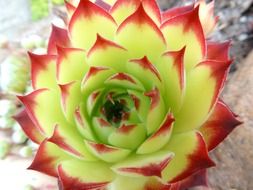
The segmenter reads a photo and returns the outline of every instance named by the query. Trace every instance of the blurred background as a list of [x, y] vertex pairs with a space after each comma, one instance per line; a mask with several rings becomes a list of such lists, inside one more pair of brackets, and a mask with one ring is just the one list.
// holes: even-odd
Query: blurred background
[[[31, 171], [26, 170], [33, 157], [34, 153], [38, 147], [28, 139], [22, 131], [19, 125], [13, 120], [12, 116], [19, 111], [22, 107], [15, 97], [15, 94], [24, 94], [29, 92], [31, 88], [29, 79], [30, 65], [26, 52], [31, 51], [35, 53], [42, 54], [46, 52], [47, 40], [51, 30], [51, 24], [61, 27], [65, 27], [66, 13], [62, 0], [12, 0], [7, 2], [6, 0], [0, 0], [1, 13], [0, 22], [0, 173], [1, 185], [0, 189], [9, 190], [57, 190], [57, 181], [47, 176]], [[217, 167], [209, 170], [210, 186], [213, 190], [253, 190], [253, 74], [253, 0], [216, 0], [215, 13], [219, 16], [220, 20], [215, 32], [210, 38], [214, 40], [224, 41], [228, 39], [232, 39], [232, 47], [231, 54], [234, 59], [234, 64], [231, 69], [223, 95], [223, 99], [230, 105], [235, 113], [239, 114], [244, 124], [236, 129], [224, 143], [211, 153], [212, 158], [216, 161]], [[192, 3], [194, 0], [158, 0], [162, 11], [172, 7]]]

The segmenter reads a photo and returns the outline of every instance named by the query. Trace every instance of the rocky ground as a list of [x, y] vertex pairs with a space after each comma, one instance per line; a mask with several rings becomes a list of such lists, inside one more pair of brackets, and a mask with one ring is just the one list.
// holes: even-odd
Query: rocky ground
[[[216, 162], [218, 166], [209, 170], [210, 187], [214, 190], [253, 190], [253, 111], [253, 52], [250, 51], [253, 49], [253, 0], [216, 0], [216, 7], [215, 12], [220, 17], [220, 21], [216, 31], [213, 35], [212, 39], [223, 41], [223, 40], [232, 39], [232, 49], [231, 54], [235, 59], [235, 63], [231, 70], [227, 85], [223, 94], [223, 99], [230, 105], [234, 112], [239, 114], [244, 124], [237, 128], [224, 143], [211, 153], [212, 157]], [[52, 190], [56, 189], [56, 182], [51, 179], [43, 177], [34, 172], [29, 172], [23, 171], [30, 161], [26, 159], [18, 159], [15, 155], [2, 162], [0, 160], [0, 166], [1, 170], [8, 165], [14, 167], [8, 167], [9, 173], [0, 173], [0, 178], [6, 183], [11, 182], [7, 176], [12, 176], [11, 180], [16, 176], [30, 176], [21, 180], [17, 180], [18, 188], [23, 184], [30, 183], [40, 190]], [[12, 33], [11, 43], [9, 44], [8, 48], [0, 49], [0, 63], [8, 55], [15, 50], [20, 49], [19, 42], [20, 39], [31, 34], [39, 34], [44, 38], [48, 37], [50, 30], [50, 22], [55, 16], [50, 17], [35, 23], [28, 22], [18, 26]], [[179, 0], [160, 0], [159, 3], [163, 9], [173, 6], [179, 5]], [[57, 8], [53, 10], [54, 14], [63, 17], [62, 9]], [[192, 0], [183, 0], [184, 3], [188, 3]], [[5, 95], [0, 93], [0, 99]], [[9, 190], [16, 190], [15, 187]]]

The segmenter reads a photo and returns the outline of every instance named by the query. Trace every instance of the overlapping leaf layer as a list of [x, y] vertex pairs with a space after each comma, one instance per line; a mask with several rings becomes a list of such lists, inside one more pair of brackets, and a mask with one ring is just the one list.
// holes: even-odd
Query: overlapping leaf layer
[[215, 26], [217, 20], [213, 15], [213, 4], [207, 4], [202, 0], [191, 6], [176, 8], [161, 12], [155, 0], [132, 0], [98, 1], [81, 0], [80, 2], [66, 2], [69, 18], [69, 25], [65, 30], [54, 25], [48, 47], [48, 54], [44, 55], [29, 54], [32, 64], [32, 82], [34, 91], [26, 96], [19, 97], [26, 109], [16, 117], [26, 133], [32, 140], [41, 145], [30, 168], [59, 178], [63, 190], [181, 190], [196, 185], [205, 185], [205, 169], [214, 165], [207, 153], [215, 147], [240, 123], [235, 116], [219, 98], [231, 61], [228, 54], [229, 43], [210, 42], [205, 39]]

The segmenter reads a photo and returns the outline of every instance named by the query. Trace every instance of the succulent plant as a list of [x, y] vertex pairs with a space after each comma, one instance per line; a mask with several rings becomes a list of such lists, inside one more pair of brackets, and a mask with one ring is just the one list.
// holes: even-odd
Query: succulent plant
[[4, 93], [17, 94], [21, 94], [25, 92], [29, 79], [29, 74], [30, 66], [28, 61], [26, 57], [23, 55], [19, 53], [13, 53], [13, 55], [11, 55], [4, 60], [0, 65], [0, 80], [1, 88]]
[[66, 1], [69, 18], [68, 29], [53, 27], [48, 47], [48, 53], [44, 55], [29, 54], [32, 64], [32, 83], [34, 91], [27, 95], [18, 97], [26, 109], [15, 117], [27, 135], [40, 146], [30, 168], [58, 178], [62, 189], [69, 190], [169, 190], [184, 189], [197, 185], [205, 185], [205, 169], [215, 165], [207, 153], [212, 150], [240, 123], [234, 114], [219, 97], [232, 61], [229, 57], [229, 42], [219, 43], [206, 40], [207, 36], [215, 26], [217, 20], [213, 15], [213, 5], [200, 1], [193, 5], [176, 8], [161, 12], [155, 0], [135, 0], [95, 1], [81, 0], [78, 6]]

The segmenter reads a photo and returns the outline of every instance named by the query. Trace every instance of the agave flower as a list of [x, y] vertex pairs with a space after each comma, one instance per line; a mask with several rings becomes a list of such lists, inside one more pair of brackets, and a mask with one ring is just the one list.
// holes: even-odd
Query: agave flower
[[[16, 117], [26, 133], [32, 140], [40, 145], [36, 156], [29, 168], [59, 178], [61, 189], [70, 190], [167, 190], [185, 189], [192, 186], [205, 184], [205, 169], [215, 165], [207, 153], [214, 148], [240, 123], [226, 105], [219, 98], [231, 61], [228, 54], [229, 42], [220, 43], [207, 41], [206, 36], [215, 27], [216, 19], [212, 13], [212, 4], [205, 4], [202, 0], [191, 6], [175, 8], [161, 13], [155, 0], [119, 0], [112, 2], [81, 0], [78, 6], [66, 1], [69, 17], [68, 29], [53, 27], [46, 56], [29, 53], [32, 64], [32, 82], [34, 91], [28, 95], [19, 97], [26, 109]], [[203, 15], [201, 20], [199, 13]]]

